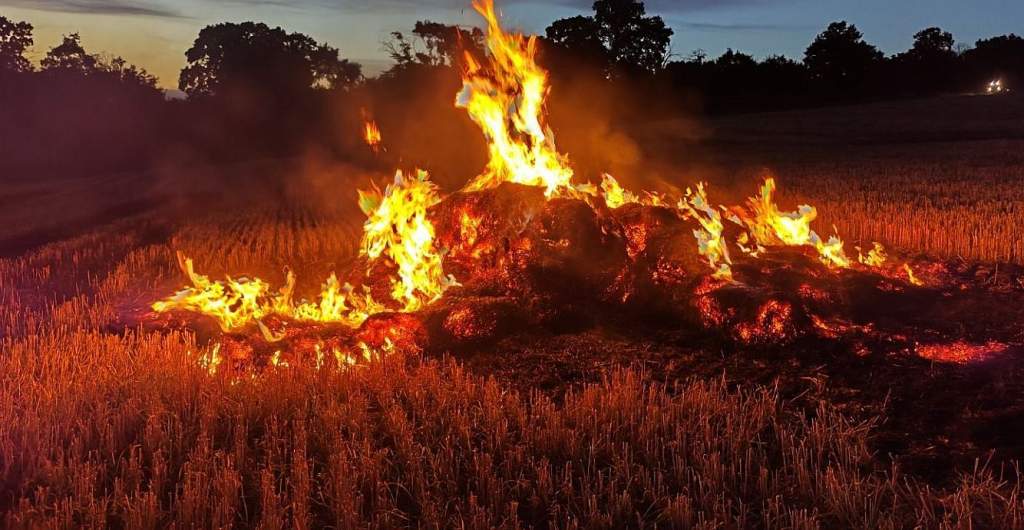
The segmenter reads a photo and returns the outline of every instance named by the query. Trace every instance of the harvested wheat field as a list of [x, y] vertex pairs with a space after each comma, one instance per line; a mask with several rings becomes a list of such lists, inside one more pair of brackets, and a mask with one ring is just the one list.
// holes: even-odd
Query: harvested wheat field
[[476, 3], [482, 56], [468, 56], [455, 106], [482, 141], [486, 164], [465, 181], [409, 167], [365, 108], [357, 121], [362, 161], [329, 164], [320, 156], [256, 158], [234, 163], [167, 162], [146, 172], [60, 179], [13, 178], [2, 189], [0, 260], [0, 526], [11, 528], [1024, 528], [1020, 426], [1024, 418], [1024, 125], [1024, 100], [1015, 94], [955, 96], [690, 120], [636, 120], [624, 125], [631, 149], [616, 167], [636, 174], [590, 174], [556, 144], [544, 102], [553, 89], [534, 39], [506, 28], [490, 0]]

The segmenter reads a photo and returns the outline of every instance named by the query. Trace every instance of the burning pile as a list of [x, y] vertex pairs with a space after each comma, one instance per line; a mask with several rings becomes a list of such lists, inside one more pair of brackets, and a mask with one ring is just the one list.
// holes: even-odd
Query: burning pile
[[[918, 281], [908, 266], [891, 264], [880, 243], [854, 261], [846, 255], [843, 242], [836, 234], [824, 239], [810, 227], [817, 214], [811, 205], [785, 212], [774, 203], [775, 181], [767, 177], [759, 193], [740, 206], [713, 206], [702, 183], [679, 197], [623, 189], [613, 177], [605, 174], [599, 186], [576, 182], [566, 156], [558, 151], [545, 118], [545, 99], [549, 90], [547, 74], [536, 62], [536, 38], [502, 31], [491, 0], [480, 0], [474, 6], [487, 22], [487, 59], [467, 56], [464, 85], [456, 100], [480, 127], [488, 142], [490, 158], [486, 170], [457, 193], [444, 198], [422, 170], [410, 177], [400, 172], [385, 190], [359, 191], [359, 205], [367, 217], [360, 249], [364, 270], [343, 277], [360, 279], [358, 287], [330, 275], [316, 300], [294, 300], [295, 275], [288, 271], [284, 286], [276, 290], [259, 278], [213, 280], [195, 272], [192, 261], [179, 255], [180, 264], [192, 285], [153, 306], [155, 312], [188, 311], [214, 318], [228, 342], [256, 327], [272, 363], [278, 363], [282, 349], [304, 351], [320, 361], [328, 351], [343, 365], [382, 352], [434, 343], [446, 347], [490, 340], [517, 326], [557, 326], [600, 319], [602, 314], [630, 314], [720, 330], [736, 340], [749, 343], [787, 341], [803, 333], [832, 329], [846, 290], [841, 270], [867, 271], [878, 285]], [[368, 121], [364, 139], [375, 148], [380, 145], [380, 131]], [[316, 333], [303, 332], [314, 324]]]

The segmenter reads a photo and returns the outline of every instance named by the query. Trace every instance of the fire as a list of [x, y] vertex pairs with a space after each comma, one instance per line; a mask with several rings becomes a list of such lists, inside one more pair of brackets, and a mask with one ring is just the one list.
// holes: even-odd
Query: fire
[[341, 323], [354, 327], [363, 323], [369, 316], [386, 311], [385, 305], [375, 301], [364, 285], [362, 292], [357, 292], [349, 283], [341, 284], [333, 272], [323, 285], [317, 302], [304, 302], [294, 307], [288, 306], [280, 315], [290, 317], [298, 321], [311, 322], [330, 322]]
[[909, 264], [904, 263], [903, 268], [907, 275], [908, 281], [911, 284], [917, 286], [923, 286], [924, 282], [919, 279], [915, 274]]
[[487, 139], [490, 158], [486, 170], [465, 187], [469, 191], [493, 188], [504, 181], [543, 187], [548, 197], [572, 192], [573, 171], [569, 168], [567, 158], [556, 149], [553, 136], [544, 119], [544, 107], [549, 88], [547, 74], [535, 61], [537, 50], [536, 37], [504, 32], [500, 25], [492, 0], [476, 0], [473, 7], [485, 18], [487, 25], [486, 45], [489, 55], [485, 64], [468, 54], [463, 79], [463, 87], [456, 99], [456, 106], [465, 108]]
[[[707, 324], [720, 325], [729, 316], [710, 293], [734, 280], [729, 243], [751, 258], [758, 258], [768, 247], [799, 246], [812, 247], [826, 267], [843, 269], [854, 266], [837, 235], [824, 239], [810, 227], [818, 212], [812, 205], [801, 205], [794, 211], [783, 211], [775, 202], [776, 180], [766, 177], [758, 195], [748, 199], [744, 206], [712, 206], [703, 182], [679, 195], [629, 191], [610, 175], [603, 175], [600, 185], [575, 184], [567, 156], [558, 151], [544, 115], [549, 86], [548, 75], [536, 62], [537, 38], [503, 31], [491, 0], [475, 0], [474, 7], [487, 22], [487, 58], [468, 57], [456, 105], [465, 109], [486, 137], [490, 157], [486, 169], [463, 188], [467, 192], [481, 191], [508, 182], [544, 188], [545, 196], [579, 198], [595, 206], [600, 196], [610, 210], [633, 204], [669, 209], [681, 218], [693, 221], [697, 249], [711, 269], [694, 293], [693, 302]], [[179, 265], [192, 285], [151, 306], [156, 311], [186, 310], [212, 317], [225, 333], [256, 325], [268, 342], [282, 340], [286, 335], [263, 323], [269, 317], [277, 317], [273, 327], [292, 322], [338, 323], [354, 328], [362, 326], [381, 336], [372, 345], [358, 341], [357, 351], [326, 344], [314, 346], [318, 366], [330, 355], [343, 367], [397, 350], [396, 344], [405, 344], [416, 324], [401, 320], [367, 319], [385, 311], [415, 312], [443, 297], [458, 281], [443, 270], [448, 249], [439, 248], [434, 225], [427, 215], [443, 198], [423, 170], [407, 176], [399, 170], [386, 190], [359, 191], [359, 206], [367, 216], [359, 249], [370, 271], [389, 270], [390, 300], [375, 300], [368, 286], [354, 287], [330, 274], [315, 300], [294, 301], [295, 275], [288, 270], [283, 287], [274, 291], [264, 279], [240, 277], [215, 281], [195, 272], [192, 260], [179, 254]], [[787, 339], [792, 333], [793, 306], [773, 299], [762, 306], [754, 319], [737, 327], [738, 338], [746, 342]], [[481, 230], [482, 213], [463, 210], [458, 220], [457, 241], [446, 241], [455, 254], [466, 253], [486, 237], [487, 224]], [[857, 264], [880, 269], [888, 261], [883, 246], [876, 242], [865, 256], [858, 247]], [[627, 253], [633, 259], [646, 247], [646, 227], [623, 227], [629, 242]], [[364, 139], [376, 152], [383, 138], [375, 122], [364, 112]], [[205, 354], [204, 364], [213, 374], [223, 358], [219, 344]], [[463, 328], [472, 315], [455, 312], [448, 316], [453, 326]], [[909, 283], [923, 285], [908, 264], [902, 265]], [[725, 220], [740, 227], [727, 242]], [[278, 351], [271, 359], [272, 366], [287, 366]], [[894, 276], [900, 267], [892, 264], [885, 272]]]
[[640, 202], [640, 198], [633, 193], [621, 187], [617, 180], [610, 175], [604, 173], [600, 187], [606, 204], [610, 208], [615, 209], [627, 204]]
[[707, 260], [714, 271], [713, 276], [718, 279], [728, 280], [732, 278], [731, 261], [723, 234], [724, 226], [720, 212], [709, 205], [703, 183], [698, 183], [696, 193], [688, 189], [686, 198], [679, 201], [677, 208], [681, 211], [687, 212], [700, 223], [701, 227], [693, 231], [698, 243], [698, 250]]
[[[360, 253], [374, 263], [385, 255], [397, 270], [392, 280], [392, 298], [401, 305], [402, 311], [411, 312], [440, 298], [447, 288], [458, 284], [452, 276], [443, 274], [442, 253], [434, 247], [434, 227], [427, 218], [427, 209], [439, 201], [437, 189], [424, 172], [419, 171], [415, 178], [406, 178], [400, 171], [385, 191], [360, 192], [360, 205], [367, 215]], [[178, 253], [179, 265], [192, 284], [171, 297], [153, 304], [152, 308], [158, 312], [177, 310], [191, 311], [214, 318], [223, 332], [230, 332], [255, 323], [268, 341], [280, 340], [261, 321], [272, 314], [297, 321], [341, 323], [353, 327], [361, 325], [369, 316], [386, 311], [388, 306], [373, 299], [365, 285], [359, 292], [349, 284], [341, 284], [333, 273], [324, 284], [317, 301], [294, 303], [293, 298], [295, 276], [289, 270], [284, 287], [271, 293], [270, 285], [259, 278], [215, 281], [195, 272], [192, 260]]]
[[167, 299], [155, 303], [151, 306], [157, 313], [177, 309], [197, 312], [213, 317], [219, 325], [222, 331], [229, 332], [259, 320], [290, 304], [290, 288], [286, 288], [276, 295], [271, 293], [269, 285], [261, 279], [249, 279], [244, 277], [237, 280], [228, 277], [223, 281], [211, 281], [209, 277], [195, 272], [192, 260], [179, 252], [177, 256], [180, 267], [192, 283], [192, 287], [187, 288]]
[[863, 264], [870, 267], [881, 267], [886, 262], [887, 258], [884, 248], [880, 243], [874, 241], [873, 247], [866, 256], [860, 255], [860, 250], [858, 247], [858, 261]]
[[762, 186], [760, 196], [749, 198], [748, 203], [749, 210], [737, 209], [740, 219], [746, 226], [758, 244], [764, 246], [780, 245], [791, 246], [810, 246], [816, 249], [822, 262], [832, 267], [847, 268], [852, 264], [845, 254], [842, 240], [837, 236], [832, 236], [826, 241], [810, 228], [810, 223], [818, 216], [814, 206], [804, 205], [799, 206], [797, 211], [789, 212], [782, 212], [774, 202], [775, 182], [773, 177], [767, 177]]
[[916, 345], [916, 353], [922, 358], [934, 361], [962, 364], [983, 361], [1005, 354], [1009, 349], [1009, 345], [996, 341], [991, 341], [981, 344], [969, 343], [962, 340], [952, 342], [921, 345]]
[[418, 171], [414, 178], [405, 178], [401, 172], [397, 173], [394, 181], [382, 195], [377, 192], [360, 192], [360, 205], [368, 216], [361, 246], [361, 253], [373, 261], [386, 254], [398, 269], [398, 277], [392, 280], [392, 297], [403, 305], [403, 311], [412, 312], [440, 298], [447, 288], [458, 284], [453, 277], [444, 273], [442, 263], [442, 254], [434, 247], [435, 233], [434, 227], [427, 217], [427, 209], [439, 202], [440, 198], [436, 185], [429, 180], [425, 171]]
[[375, 121], [371, 120], [367, 120], [364, 125], [364, 137], [366, 144], [372, 148], [375, 152], [379, 150], [382, 139], [382, 135]]

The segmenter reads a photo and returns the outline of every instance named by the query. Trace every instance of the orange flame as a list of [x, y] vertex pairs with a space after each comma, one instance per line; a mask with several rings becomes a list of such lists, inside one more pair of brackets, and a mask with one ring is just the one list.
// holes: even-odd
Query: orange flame
[[[402, 305], [402, 311], [412, 312], [440, 298], [447, 288], [457, 284], [454, 278], [443, 273], [442, 254], [434, 247], [434, 227], [426, 217], [427, 209], [439, 200], [436, 186], [429, 181], [426, 172], [418, 171], [416, 178], [405, 178], [400, 171], [382, 195], [379, 191], [360, 192], [360, 204], [367, 216], [360, 252], [372, 262], [386, 256], [397, 269], [396, 276], [392, 278], [392, 298]], [[268, 341], [280, 340], [260, 322], [267, 316], [275, 315], [299, 321], [336, 322], [354, 327], [360, 325], [370, 316], [388, 310], [385, 305], [374, 300], [365, 285], [360, 293], [348, 284], [342, 285], [333, 273], [324, 284], [318, 301], [295, 304], [292, 296], [295, 283], [295, 275], [288, 272], [285, 286], [273, 294], [265, 280], [243, 278], [212, 281], [206, 276], [195, 273], [192, 260], [178, 253], [179, 264], [192, 284], [171, 297], [152, 304], [154, 311], [186, 310], [209, 316], [216, 320], [222, 331], [229, 332], [256, 323]]]
[[846, 268], [850, 267], [850, 261], [845, 254], [842, 240], [837, 236], [833, 235], [826, 241], [810, 228], [810, 224], [818, 216], [814, 206], [802, 205], [795, 212], [782, 212], [774, 202], [775, 182], [773, 178], [767, 177], [762, 187], [760, 196], [749, 198], [748, 203], [749, 211], [737, 209], [741, 214], [740, 219], [746, 226], [758, 244], [764, 246], [782, 245], [787, 246], [810, 246], [816, 249], [822, 262], [833, 267]]
[[398, 277], [392, 280], [392, 297], [403, 304], [403, 311], [411, 312], [440, 298], [447, 288], [458, 284], [452, 276], [445, 276], [442, 265], [442, 254], [434, 247], [435, 233], [433, 225], [427, 218], [427, 210], [441, 200], [436, 186], [429, 180], [426, 172], [418, 171], [415, 178], [405, 178], [401, 172], [397, 173], [393, 184], [388, 186], [383, 195], [376, 192], [360, 192], [360, 205], [368, 216], [364, 229], [361, 253], [373, 261], [386, 254], [398, 269]]
[[696, 193], [687, 188], [686, 198], [679, 201], [677, 208], [688, 213], [699, 222], [701, 228], [693, 230], [698, 243], [698, 252], [705, 257], [714, 271], [713, 276], [718, 279], [727, 280], [732, 280], [731, 263], [727, 246], [723, 236], [724, 226], [720, 212], [709, 205], [703, 183], [698, 183]]
[[492, 0], [478, 0], [472, 5], [487, 22], [486, 46], [489, 53], [485, 64], [467, 54], [462, 89], [456, 99], [456, 106], [465, 108], [473, 120], [478, 124], [487, 140], [490, 157], [486, 170], [465, 187], [469, 191], [488, 189], [507, 182], [544, 187], [548, 197], [571, 193], [573, 173], [568, 164], [567, 157], [557, 151], [551, 131], [544, 120], [544, 105], [549, 89], [547, 74], [534, 60], [537, 51], [536, 37], [504, 32], [500, 25]]
[[375, 121], [371, 120], [367, 120], [364, 125], [364, 137], [366, 144], [372, 148], [375, 152], [379, 150], [382, 139], [382, 135]]

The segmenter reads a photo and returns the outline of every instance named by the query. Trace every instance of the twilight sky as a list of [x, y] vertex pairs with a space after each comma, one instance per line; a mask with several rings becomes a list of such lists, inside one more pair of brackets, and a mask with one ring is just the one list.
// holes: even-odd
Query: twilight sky
[[[299, 31], [339, 48], [343, 56], [364, 64], [364, 71], [373, 75], [388, 65], [381, 44], [392, 30], [408, 30], [417, 19], [469, 25], [479, 22], [466, 0], [0, 0], [0, 15], [32, 23], [36, 29], [32, 58], [37, 60], [66, 33], [79, 32], [87, 51], [119, 55], [159, 76], [162, 87], [173, 88], [184, 61], [183, 55], [203, 25], [225, 21], [260, 21], [292, 31]], [[889, 54], [909, 48], [914, 31], [935, 25], [953, 33], [958, 43], [972, 44], [979, 38], [1009, 33], [1024, 34], [1024, 0], [647, 0], [648, 14], [659, 14], [674, 28], [673, 51], [684, 56], [699, 47], [715, 57], [729, 47], [760, 57], [778, 52], [799, 60], [808, 43], [831, 21], [845, 19], [857, 25], [868, 40]], [[577, 14], [589, 14], [592, 0], [496, 0], [506, 26], [540, 34], [552, 20]]]

